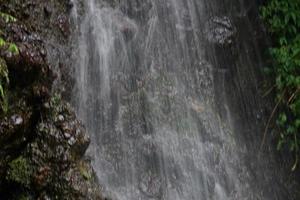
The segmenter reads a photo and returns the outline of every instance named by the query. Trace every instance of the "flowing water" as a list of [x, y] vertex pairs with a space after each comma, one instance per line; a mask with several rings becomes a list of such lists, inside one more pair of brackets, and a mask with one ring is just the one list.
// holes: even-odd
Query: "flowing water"
[[255, 7], [255, 3], [244, 4], [242, 0], [125, 0], [116, 1], [85, 0], [84, 5], [84, 13], [81, 19], [75, 75], [76, 81], [75, 102], [78, 114], [84, 122], [91, 137], [92, 144], [89, 150], [99, 181], [104, 187], [105, 192], [114, 199], [121, 200], [285, 200], [290, 199], [274, 164], [272, 153], [266, 158], [259, 151], [262, 134], [264, 107], [258, 95], [258, 69], [261, 64], [257, 44], [254, 39], [255, 33], [247, 16]]

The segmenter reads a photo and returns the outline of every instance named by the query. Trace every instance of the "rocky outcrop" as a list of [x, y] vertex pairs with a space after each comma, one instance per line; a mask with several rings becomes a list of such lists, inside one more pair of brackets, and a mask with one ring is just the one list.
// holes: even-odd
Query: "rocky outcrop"
[[61, 66], [68, 66], [59, 60], [68, 54], [67, 49], [63, 46], [67, 46], [70, 33], [70, 24], [68, 14], [71, 5], [69, 1], [46, 0], [30, 1], [16, 0], [7, 2], [0, 0], [0, 9], [2, 13], [7, 13], [9, 17], [17, 20], [10, 20], [0, 15], [0, 38], [5, 44], [0, 45], [0, 53], [1, 69], [8, 71], [8, 83], [1, 83], [5, 92], [6, 109], [1, 108], [0, 121], [0, 199], [77, 199], [102, 199], [100, 195], [100, 189], [97, 184], [92, 167], [84, 155], [90, 141], [82, 125], [75, 115], [70, 105], [62, 99], [60, 94], [53, 86], [53, 82], [59, 78], [57, 70]]

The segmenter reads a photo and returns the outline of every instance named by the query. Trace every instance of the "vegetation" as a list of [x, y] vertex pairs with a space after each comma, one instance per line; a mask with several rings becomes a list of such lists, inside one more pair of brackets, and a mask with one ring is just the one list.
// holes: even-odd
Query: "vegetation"
[[[58, 63], [47, 63], [46, 41], [51, 40], [53, 45], [60, 44], [68, 44], [67, 36], [57, 28], [61, 25], [56, 22], [56, 16], [62, 16], [68, 20], [69, 8], [65, 1], [56, 0], [49, 2], [51, 17], [45, 12], [45, 4], [35, 3], [35, 0], [26, 1], [14, 0], [0, 0], [0, 10], [10, 13], [15, 13], [20, 20], [16, 23], [13, 17], [0, 12], [0, 57], [1, 67], [0, 74], [2, 93], [0, 100], [0, 142], [1, 146], [0, 151], [1, 156], [0, 163], [0, 199], [16, 199], [20, 200], [39, 199], [100, 199], [100, 189], [94, 179], [90, 179], [93, 175], [90, 163], [82, 158], [89, 144], [89, 139], [85, 135], [84, 128], [76, 118], [75, 114], [66, 102], [62, 101], [60, 95], [53, 95], [57, 92], [53, 87], [55, 75], [54, 66]], [[2, 113], [3, 99], [9, 98], [9, 109], [6, 115]], [[80, 170], [77, 162], [86, 162]], [[19, 56], [18, 46], [23, 46]], [[11, 80], [8, 85], [8, 76]], [[31, 40], [23, 40], [24, 37]], [[44, 130], [40, 131], [41, 126]], [[13, 43], [17, 40], [17, 44]]]
[[0, 36], [0, 49], [4, 49], [9, 52], [15, 55], [18, 55], [19, 54], [19, 50], [16, 44], [14, 43], [7, 42], [2, 38]]
[[19, 198], [19, 200], [30, 200], [30, 198], [26, 195], [22, 194]]
[[277, 124], [280, 129], [280, 134], [278, 142], [278, 150], [287, 147], [295, 156], [295, 163], [292, 170], [295, 170], [297, 165], [300, 151], [300, 81], [300, 0], [269, 0], [261, 9], [261, 14], [263, 19], [267, 25], [268, 30], [270, 33], [273, 41], [273, 45], [270, 49], [270, 54], [273, 59], [273, 66], [267, 69], [276, 78], [274, 83], [276, 90], [276, 105], [273, 113], [277, 112]]
[[18, 20], [16, 18], [8, 14], [1, 12], [0, 13], [0, 17], [4, 19], [6, 23], [12, 22], [16, 22]]
[[[1, 109], [5, 114], [8, 110], [8, 106], [7, 93], [7, 87], [9, 83], [8, 73], [8, 69], [5, 60], [0, 57], [0, 105]], [[17, 55], [19, 54], [19, 50], [16, 44], [14, 43], [9, 42], [5, 41], [1, 36], [0, 39], [0, 50], [3, 50], [12, 53], [13, 55]], [[16, 18], [8, 14], [1, 12], [0, 13], [0, 18], [2, 18], [5, 22], [6, 23], [16, 22], [17, 20]], [[0, 36], [3, 32], [0, 27]]]
[[1, 110], [5, 113], [7, 112], [8, 108], [8, 104], [6, 92], [6, 86], [7, 86], [9, 82], [8, 75], [8, 71], [6, 63], [3, 59], [0, 58], [0, 102]]
[[9, 163], [9, 168], [8, 173], [6, 179], [22, 185], [26, 187], [28, 187], [30, 183], [31, 173], [30, 166], [28, 162], [25, 158], [22, 157], [18, 157], [18, 158]]
[[80, 173], [83, 178], [87, 180], [91, 180], [92, 178], [92, 174], [90, 169], [88, 167], [90, 166], [87, 166], [84, 162], [80, 162], [78, 166], [79, 170]]

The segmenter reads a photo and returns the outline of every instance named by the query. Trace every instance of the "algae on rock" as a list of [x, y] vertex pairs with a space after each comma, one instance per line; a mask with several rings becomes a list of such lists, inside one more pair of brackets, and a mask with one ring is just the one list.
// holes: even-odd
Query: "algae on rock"
[[[63, 200], [84, 199], [101, 200], [101, 191], [90, 163], [85, 157], [85, 152], [90, 142], [83, 126], [68, 103], [61, 98], [60, 91], [53, 87], [54, 81], [58, 79], [58, 70], [60, 65], [64, 65], [68, 52], [68, 38], [70, 34], [69, 23], [69, 1], [48, 0], [28, 1], [21, 0], [9, 1], [0, 0], [0, 11], [10, 14], [0, 14], [1, 45], [0, 50], [0, 101], [2, 109], [0, 116], [0, 199], [54, 199]], [[5, 105], [6, 98], [10, 105]]]

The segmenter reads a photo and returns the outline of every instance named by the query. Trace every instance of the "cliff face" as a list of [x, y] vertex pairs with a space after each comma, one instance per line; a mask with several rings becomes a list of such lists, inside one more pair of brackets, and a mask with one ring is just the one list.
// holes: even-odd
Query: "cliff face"
[[[100, 189], [97, 185], [90, 162], [83, 156], [90, 142], [81, 123], [77, 119], [69, 104], [64, 101], [59, 93], [63, 92], [63, 86], [58, 90], [53, 87], [54, 83], [66, 79], [65, 72], [63, 77], [57, 72], [66, 70], [66, 59], [69, 55], [68, 47], [71, 26], [69, 16], [72, 5], [68, 0], [37, 0], [18, 0], [10, 1], [0, 0], [0, 38], [2, 42], [0, 46], [1, 82], [2, 94], [1, 98], [0, 131], [0, 199], [102, 199], [100, 195]], [[4, 76], [8, 71], [8, 77]]]
[[173, 200], [194, 199], [218, 199], [222, 200], [259, 199], [299, 199], [292, 191], [296, 191], [297, 183], [293, 183], [293, 175], [289, 173], [289, 160], [279, 157], [272, 140], [273, 136], [268, 133], [266, 142], [262, 145], [263, 133], [268, 119], [273, 108], [267, 98], [263, 98], [266, 90], [262, 86], [265, 79], [262, 70], [264, 66], [265, 38], [259, 18], [256, 1], [230, 0], [129, 0], [117, 1], [85, 0], [86, 9], [81, 25], [75, 74], [78, 91], [74, 99], [79, 113], [92, 137], [91, 149], [97, 175], [108, 191], [112, 193], [120, 199], [169, 199]]

